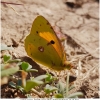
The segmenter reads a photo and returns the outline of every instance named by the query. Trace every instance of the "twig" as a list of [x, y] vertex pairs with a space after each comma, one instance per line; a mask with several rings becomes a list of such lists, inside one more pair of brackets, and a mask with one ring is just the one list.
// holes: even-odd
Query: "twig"
[[24, 4], [19, 4], [13, 3], [5, 2], [1, 1], [1, 3], [9, 4], [18, 5], [22, 5]]

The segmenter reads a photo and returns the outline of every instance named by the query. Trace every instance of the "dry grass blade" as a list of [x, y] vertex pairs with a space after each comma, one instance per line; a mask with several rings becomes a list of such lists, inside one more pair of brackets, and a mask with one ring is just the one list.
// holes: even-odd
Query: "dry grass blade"
[[20, 14], [9, 4], [16, 5], [24, 5], [22, 4], [13, 3], [5, 2], [0, 2], [4, 4], [5, 4], [12, 9], [13, 9], [16, 14], [20, 16]]
[[79, 80], [83, 80], [89, 77], [90, 73], [96, 69], [97, 68], [99, 67], [95, 66], [87, 72], [85, 76], [81, 79]]

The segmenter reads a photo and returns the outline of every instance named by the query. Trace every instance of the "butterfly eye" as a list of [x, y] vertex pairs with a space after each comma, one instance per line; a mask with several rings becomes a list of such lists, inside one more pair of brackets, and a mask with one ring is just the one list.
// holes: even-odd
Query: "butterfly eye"
[[38, 50], [41, 52], [45, 51], [43, 50], [45, 49], [41, 46], [37, 48], [39, 49]]

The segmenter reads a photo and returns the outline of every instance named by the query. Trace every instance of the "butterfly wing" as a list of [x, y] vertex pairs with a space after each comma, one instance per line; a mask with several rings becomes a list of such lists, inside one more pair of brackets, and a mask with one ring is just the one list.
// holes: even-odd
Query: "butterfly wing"
[[57, 70], [63, 70], [62, 66], [63, 64], [63, 59], [64, 55], [62, 46], [60, 42], [53, 29], [49, 23], [44, 17], [40, 16], [38, 16], [33, 23], [30, 34], [26, 37], [25, 42], [25, 49], [28, 55], [35, 61], [42, 64], [43, 65], [48, 66], [50, 68]]

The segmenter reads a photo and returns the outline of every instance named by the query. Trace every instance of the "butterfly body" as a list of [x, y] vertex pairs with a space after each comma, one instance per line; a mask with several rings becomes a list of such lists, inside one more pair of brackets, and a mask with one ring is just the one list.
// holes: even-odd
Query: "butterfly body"
[[30, 34], [26, 37], [25, 42], [25, 49], [29, 57], [30, 57], [35, 61], [38, 63], [39, 63], [51, 69], [53, 69], [59, 71], [66, 69], [66, 68], [69, 69], [71, 68], [71, 66], [69, 62], [65, 63], [66, 62], [66, 58], [65, 53], [61, 44], [53, 29], [47, 20], [42, 16], [38, 16], [34, 21], [32, 26]]

